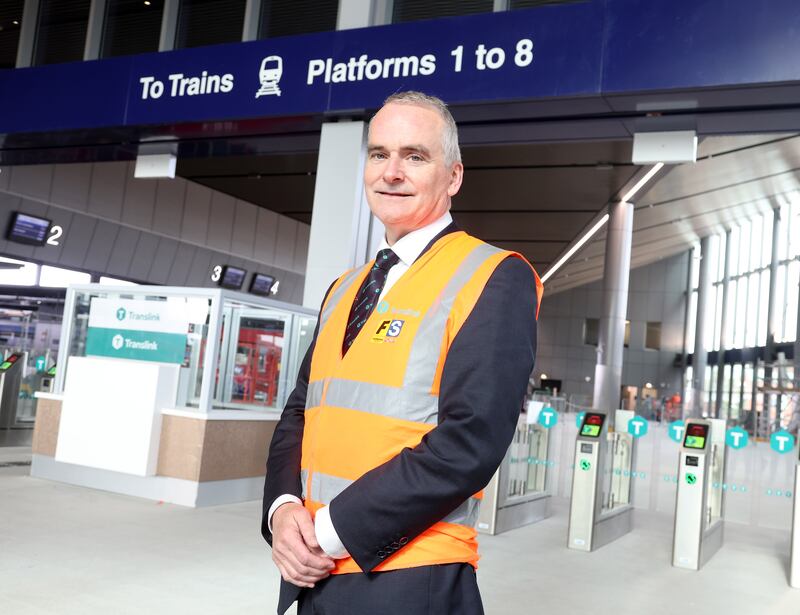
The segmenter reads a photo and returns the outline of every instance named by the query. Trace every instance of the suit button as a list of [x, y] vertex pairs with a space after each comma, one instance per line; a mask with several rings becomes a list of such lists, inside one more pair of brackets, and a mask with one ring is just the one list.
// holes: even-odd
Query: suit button
[[391, 544], [391, 548], [394, 550], [395, 550], [399, 549], [401, 545], [400, 546], [399, 542], [396, 541]]
[[403, 546], [407, 544], [408, 543], [408, 539], [407, 537], [403, 537], [398, 541], [400, 546]]
[[378, 551], [377, 554], [378, 558], [383, 559], [385, 559], [387, 555], [386, 552], [382, 551]]

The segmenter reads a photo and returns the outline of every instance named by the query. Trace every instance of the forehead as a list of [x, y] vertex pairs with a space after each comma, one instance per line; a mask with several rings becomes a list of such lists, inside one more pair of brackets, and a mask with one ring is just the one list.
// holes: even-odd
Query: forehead
[[407, 143], [426, 143], [433, 147], [441, 145], [444, 127], [444, 122], [438, 112], [426, 106], [410, 104], [389, 103], [376, 113], [370, 124], [369, 131], [369, 145], [387, 145]]

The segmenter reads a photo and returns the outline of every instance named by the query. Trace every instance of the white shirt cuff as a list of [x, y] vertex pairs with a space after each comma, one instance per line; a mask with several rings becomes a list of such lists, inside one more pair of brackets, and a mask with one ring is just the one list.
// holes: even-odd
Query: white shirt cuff
[[286, 503], [292, 502], [293, 503], [302, 504], [302, 501], [297, 497], [293, 495], [289, 494], [283, 494], [274, 500], [268, 512], [268, 528], [271, 533], [273, 531], [272, 526], [272, 519], [273, 515], [278, 508], [282, 505]]
[[348, 557], [349, 554], [340, 539], [335, 529], [330, 516], [329, 506], [324, 506], [317, 511], [315, 517], [315, 532], [318, 543], [324, 552], [330, 557], [334, 559], [342, 559]]

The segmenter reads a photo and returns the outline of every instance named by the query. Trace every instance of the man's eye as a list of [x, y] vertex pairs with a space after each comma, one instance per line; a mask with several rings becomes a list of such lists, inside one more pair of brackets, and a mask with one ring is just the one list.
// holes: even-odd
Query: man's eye
[[420, 162], [424, 161], [424, 159], [421, 155], [417, 154], [411, 154], [409, 157], [410, 160], [416, 162]]
[[385, 154], [381, 152], [373, 152], [371, 155], [371, 159], [376, 160], [382, 160], [386, 158]]

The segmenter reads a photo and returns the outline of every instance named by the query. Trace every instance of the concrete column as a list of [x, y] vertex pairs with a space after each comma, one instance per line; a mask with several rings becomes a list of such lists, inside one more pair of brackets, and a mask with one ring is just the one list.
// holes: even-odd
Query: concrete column
[[724, 263], [722, 306], [721, 312], [720, 335], [720, 345], [717, 363], [718, 368], [717, 381], [717, 391], [714, 416], [717, 418], [728, 418], [721, 416], [722, 402], [722, 393], [724, 385], [724, 360], [727, 343], [726, 332], [728, 317], [729, 292], [731, 250], [731, 231], [728, 229], [725, 236], [726, 237]]
[[690, 417], [701, 417], [706, 394], [705, 387], [705, 372], [707, 364], [707, 353], [704, 342], [706, 327], [707, 327], [706, 314], [710, 285], [710, 235], [701, 239], [701, 251], [700, 272], [698, 289], [694, 352], [693, 357], [693, 402]]
[[15, 68], [31, 67], [33, 63], [35, 44], [35, 39], [39, 16], [39, 0], [25, 0], [23, 8], [23, 12], [20, 27], [20, 31]]
[[623, 362], [625, 326], [628, 296], [634, 205], [626, 202], [617, 202], [609, 206], [610, 217], [608, 222], [604, 268], [603, 291], [603, 306], [599, 332], [598, 361], [595, 370], [594, 397], [594, 408], [611, 412], [619, 407]]
[[87, 28], [83, 60], [94, 60], [100, 57], [103, 29], [108, 4], [108, 0], [92, 0], [90, 6]]
[[340, 0], [337, 19], [337, 30], [343, 30], [366, 27], [374, 25], [375, 8], [375, 2], [372, 0]]
[[164, 3], [159, 41], [159, 51], [172, 51], [175, 47], [180, 0], [164, 0]]
[[305, 280], [303, 305], [315, 309], [319, 307], [329, 285], [346, 270], [365, 263], [373, 256], [384, 233], [382, 225], [371, 214], [368, 208], [363, 187], [363, 171], [366, 154], [367, 123], [362, 121], [348, 122], [335, 122], [323, 124], [321, 134]]

